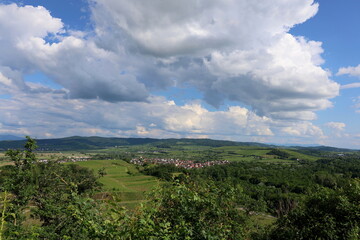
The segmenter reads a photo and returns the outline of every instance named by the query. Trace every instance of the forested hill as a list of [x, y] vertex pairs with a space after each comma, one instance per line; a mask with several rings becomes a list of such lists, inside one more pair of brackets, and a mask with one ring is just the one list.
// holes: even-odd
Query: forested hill
[[20, 137], [12, 135], [0, 135], [0, 141], [4, 141], [7, 140], [5, 141], [16, 140], [25, 140], [25, 139], [24, 137]]
[[[239, 142], [205, 139], [164, 139], [142, 138], [116, 138], [94, 137], [84, 137], [74, 136], [72, 137], [53, 139], [37, 139], [37, 143], [39, 147], [39, 150], [57, 151], [74, 150], [92, 150], [113, 147], [122, 146], [143, 145], [147, 144], [160, 147], [169, 147], [175, 145], [187, 145], [208, 146], [212, 147], [231, 146], [251, 146], [268, 147], [271, 145], [249, 142]], [[15, 149], [22, 148], [26, 141], [24, 140], [17, 140], [15, 141], [0, 141], [0, 150]]]
[[[138, 145], [151, 143], [160, 141], [156, 139], [142, 138], [114, 138], [92, 137], [84, 137], [74, 136], [72, 137], [63, 138], [55, 139], [38, 139], [36, 140], [40, 150], [63, 150], [61, 151], [70, 150], [85, 150], [98, 149], [118, 146], [133, 145]], [[0, 148], [1, 150], [22, 148], [26, 141], [22, 140], [20, 141], [0, 141]]]
[[[272, 145], [254, 142], [239, 142], [222, 140], [202, 139], [192, 139], [188, 138], [176, 139], [165, 139], [143, 138], [112, 138], [92, 136], [93, 137], [86, 137], [75, 136], [71, 137], [54, 139], [37, 139], [37, 143], [39, 147], [39, 150], [46, 151], [60, 151], [83, 150], [92, 150], [123, 146], [146, 145], [162, 148], [169, 148], [173, 146], [205, 146], [212, 147], [235, 146], [266, 147], [275, 148], [280, 147]], [[323, 146], [311, 147], [289, 147], [281, 146], [281, 148], [288, 148], [309, 155], [320, 155], [325, 153], [323, 152], [349, 152], [354, 150], [330, 147]], [[0, 143], [0, 152], [9, 149], [21, 149], [27, 140], [2, 140]]]

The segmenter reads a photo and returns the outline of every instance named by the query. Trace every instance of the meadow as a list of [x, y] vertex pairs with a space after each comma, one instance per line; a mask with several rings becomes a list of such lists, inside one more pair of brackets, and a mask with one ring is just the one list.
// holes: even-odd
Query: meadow
[[165, 147], [156, 147], [151, 145], [133, 146], [117, 148], [113, 148], [97, 151], [97, 153], [104, 154], [108, 154], [113, 156], [117, 156], [121, 155], [130, 158], [136, 157], [155, 158], [171, 158], [183, 160], [204, 161], [224, 160], [233, 161], [260, 161], [272, 163], [290, 163], [296, 160], [317, 161], [319, 157], [309, 155], [298, 152], [292, 149], [281, 149], [281, 151], [286, 152], [289, 156], [285, 158], [270, 154], [268, 153], [275, 148], [269, 147], [245, 146], [226, 146], [216, 147], [204, 146], [175, 144]]
[[94, 172], [98, 172], [100, 170], [104, 171], [105, 175], [98, 180], [103, 186], [102, 192], [98, 193], [97, 195], [100, 199], [102, 194], [107, 196], [107, 193], [110, 193], [120, 199], [123, 204], [127, 206], [131, 207], [135, 206], [146, 199], [145, 193], [148, 192], [158, 186], [159, 182], [157, 178], [151, 176], [147, 176], [141, 173], [137, 170], [136, 166], [121, 160], [89, 160], [91, 161], [78, 162], [75, 164], [94, 170]]

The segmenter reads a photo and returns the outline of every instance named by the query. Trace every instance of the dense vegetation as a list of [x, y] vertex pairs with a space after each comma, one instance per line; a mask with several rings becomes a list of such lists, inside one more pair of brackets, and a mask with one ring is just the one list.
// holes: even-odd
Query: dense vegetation
[[[306, 156], [284, 149], [259, 147], [255, 148], [234, 148], [234, 146], [193, 146], [183, 143], [174, 148], [174, 142], [152, 143], [145, 148], [138, 147], [125, 151], [113, 150], [93, 155], [107, 160], [82, 162], [78, 164], [62, 164], [56, 161], [39, 162], [35, 154], [36, 142], [28, 137], [24, 150], [9, 150], [6, 154], [14, 164], [0, 167], [0, 240], [7, 239], [260, 239], [359, 239], [360, 227], [360, 160], [356, 152], [352, 155], [337, 154], [315, 161], [311, 156], [305, 161]], [[178, 168], [172, 165], [154, 165], [134, 166], [116, 159], [128, 160], [137, 154], [150, 157], [167, 156], [191, 156], [201, 161], [211, 158], [233, 158], [239, 154], [243, 160], [229, 164], [189, 170]], [[139, 171], [160, 178], [162, 182], [155, 190], [151, 192], [141, 206], [130, 209], [124, 208], [118, 196], [120, 189], [116, 188], [114, 179], [144, 181]], [[125, 175], [117, 176], [119, 169], [123, 169]], [[97, 197], [105, 191], [104, 198]]]
[[[285, 164], [274, 164], [258, 162], [235, 162], [229, 165], [221, 165], [205, 168], [190, 170], [181, 169], [181, 171], [189, 176], [205, 179], [209, 178], [213, 181], [220, 183], [226, 182], [231, 186], [241, 185], [245, 193], [249, 198], [243, 204], [247, 206], [249, 210], [267, 212], [278, 217], [286, 215], [303, 201], [306, 195], [317, 192], [319, 188], [325, 188], [331, 190], [341, 189], [347, 185], [350, 179], [358, 178], [360, 173], [360, 159], [347, 159], [339, 158], [330, 160], [319, 160], [315, 162], [308, 162]], [[175, 166], [162, 165], [146, 167], [143, 172], [160, 178], [164, 180], [171, 180], [173, 174], [180, 171]]]

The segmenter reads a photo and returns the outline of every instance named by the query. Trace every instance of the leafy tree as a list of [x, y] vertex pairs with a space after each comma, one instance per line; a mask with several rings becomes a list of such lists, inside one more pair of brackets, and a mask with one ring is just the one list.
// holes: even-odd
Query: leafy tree
[[282, 158], [286, 158], [290, 157], [290, 154], [282, 150], [278, 149], [272, 149], [271, 151], [266, 154], [269, 155], [274, 155], [279, 156], [277, 157], [284, 159]]
[[188, 179], [184, 182], [177, 181], [164, 184], [159, 190], [155, 191], [147, 208], [143, 209], [141, 213], [135, 218], [130, 226], [132, 236], [131, 239], [244, 239], [246, 234], [246, 226], [247, 218], [244, 213], [240, 211], [236, 203], [238, 192], [236, 189], [230, 187], [218, 186], [213, 182], [209, 181], [193, 180]]
[[305, 202], [303, 206], [290, 213], [290, 214], [279, 219], [271, 235], [271, 239], [345, 239], [354, 240], [360, 238], [360, 180], [352, 180], [345, 188], [334, 191], [329, 189], [323, 189], [309, 197]]
[[10, 157], [10, 158], [14, 163], [16, 167], [21, 168], [28, 168], [32, 166], [32, 164], [36, 162], [35, 152], [33, 151], [37, 149], [36, 141], [30, 137], [26, 136], [27, 141], [25, 144], [24, 149], [23, 151], [19, 150], [15, 150], [11, 149], [6, 152], [6, 155]]
[[[1, 171], [2, 177], [0, 183], [1, 190], [11, 194], [11, 208], [7, 209], [6, 223], [5, 235], [10, 239], [20, 239], [24, 236], [41, 236], [40, 232], [46, 233], [43, 238], [50, 239], [62, 239], [61, 235], [64, 231], [64, 228], [69, 229], [73, 227], [71, 223], [64, 225], [65, 219], [69, 219], [68, 210], [69, 206], [74, 205], [74, 199], [82, 198], [85, 193], [94, 189], [98, 186], [97, 182], [97, 178], [91, 170], [74, 165], [66, 165], [55, 162], [41, 163], [37, 161], [34, 151], [37, 148], [35, 140], [27, 136], [27, 141], [23, 150], [10, 150], [6, 153], [14, 163], [14, 166], [8, 166]], [[39, 227], [33, 226], [29, 229], [25, 229], [22, 222], [30, 218], [24, 214], [31, 209], [31, 219], [39, 221]], [[45, 229], [47, 231], [39, 231]], [[4, 219], [4, 214], [1, 215]]]

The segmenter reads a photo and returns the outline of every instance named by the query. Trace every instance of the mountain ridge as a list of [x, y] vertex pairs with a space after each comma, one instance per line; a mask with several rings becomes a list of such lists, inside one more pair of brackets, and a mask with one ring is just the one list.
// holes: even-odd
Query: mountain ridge
[[[253, 142], [241, 142], [225, 140], [202, 139], [182, 138], [156, 139], [158, 138], [128, 138], [108, 137], [92, 136], [88, 137], [76, 136], [69, 136], [71, 137], [48, 139], [36, 139], [38, 145], [40, 150], [49, 151], [83, 150], [91, 150], [102, 149], [111, 147], [128, 146], [151, 144], [158, 147], [182, 144], [183, 145], [194, 145], [215, 147], [228, 146], [251, 146], [255, 147], [284, 148], [289, 148], [296, 149], [301, 151], [305, 150], [335, 152], [344, 152], [359, 151], [357, 150], [324, 146], [311, 146], [307, 147], [303, 146], [285, 146]], [[22, 148], [26, 140], [0, 140], [0, 150], [2, 150]]]
[[22, 140], [26, 139], [24, 137], [20, 137], [13, 135], [8, 135], [4, 134], [6, 135], [0, 135], [0, 141], [11, 141], [18, 140]]

